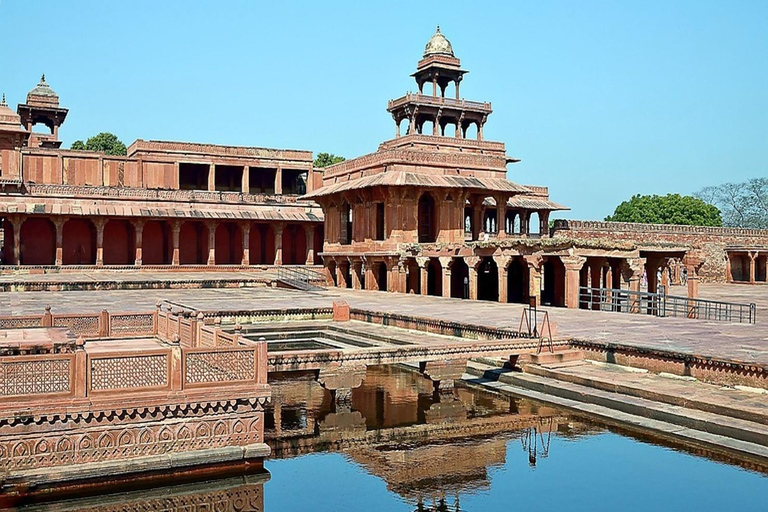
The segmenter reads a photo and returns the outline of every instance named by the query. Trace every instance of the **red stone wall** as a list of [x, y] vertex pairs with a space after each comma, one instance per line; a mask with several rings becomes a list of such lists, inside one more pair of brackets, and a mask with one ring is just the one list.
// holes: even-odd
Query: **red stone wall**
[[639, 245], [676, 248], [682, 247], [702, 250], [707, 258], [700, 271], [700, 276], [704, 282], [725, 282], [726, 278], [725, 266], [726, 258], [725, 247], [768, 248], [768, 230], [764, 230], [694, 226], [666, 225], [568, 220], [556, 220], [552, 236], [561, 236], [584, 239], [605, 239], [619, 241], [630, 241]]

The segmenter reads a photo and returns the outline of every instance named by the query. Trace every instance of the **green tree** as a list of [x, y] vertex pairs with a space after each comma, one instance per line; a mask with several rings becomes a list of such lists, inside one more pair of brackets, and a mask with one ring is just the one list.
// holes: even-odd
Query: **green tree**
[[114, 155], [123, 156], [127, 154], [127, 149], [124, 143], [118, 139], [116, 135], [108, 132], [103, 132], [91, 137], [84, 143], [79, 139], [72, 144], [71, 149], [76, 150], [82, 150], [102, 152], [108, 155]]
[[724, 226], [758, 229], [768, 229], [768, 178], [755, 178], [745, 182], [737, 183], [727, 183], [716, 186], [707, 187], [698, 192], [694, 196], [717, 206], [722, 212]]
[[346, 160], [344, 157], [332, 154], [326, 153], [318, 153], [314, 161], [314, 167], [319, 168], [323, 168]]
[[715, 206], [695, 197], [676, 194], [668, 194], [664, 196], [654, 195], [635, 195], [628, 201], [624, 201], [616, 207], [613, 215], [606, 217], [605, 221], [663, 224], [696, 225], [705, 226], [722, 226], [722, 221], [719, 209]]

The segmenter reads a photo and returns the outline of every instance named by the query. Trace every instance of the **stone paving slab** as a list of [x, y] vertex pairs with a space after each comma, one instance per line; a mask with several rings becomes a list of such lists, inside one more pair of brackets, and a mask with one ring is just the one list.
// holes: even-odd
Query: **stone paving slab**
[[[217, 289], [122, 290], [50, 292], [18, 292], [0, 293], [0, 314], [42, 314], [46, 304], [50, 304], [54, 313], [94, 312], [103, 309], [111, 311], [145, 311], [153, 309], [158, 300], [167, 300], [205, 310], [262, 309], [314, 307], [331, 307], [334, 300], [341, 298], [348, 301], [351, 307], [362, 308], [498, 327], [518, 329], [523, 309], [521, 305], [379, 292], [332, 289], [315, 292], [266, 288]], [[681, 318], [659, 318], [641, 315], [549, 308], [541, 308], [550, 312], [552, 320], [557, 322], [560, 335], [582, 339], [624, 344], [768, 365], [768, 311], [758, 307], [758, 324], [750, 325], [700, 321]], [[702, 295], [729, 292], [731, 286], [758, 299], [768, 288], [763, 286], [729, 285], [722, 290], [710, 285], [702, 285]]]

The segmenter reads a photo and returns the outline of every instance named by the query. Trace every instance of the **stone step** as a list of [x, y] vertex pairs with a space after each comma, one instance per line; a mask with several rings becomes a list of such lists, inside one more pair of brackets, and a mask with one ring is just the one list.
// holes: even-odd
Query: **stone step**
[[657, 402], [678, 406], [768, 425], [768, 400], [765, 396], [733, 389], [724, 389], [714, 385], [696, 382], [677, 382], [657, 375], [645, 373], [629, 373], [616, 365], [596, 367], [588, 363], [577, 364], [570, 363], [553, 367], [545, 367], [532, 365], [526, 366], [525, 372], [531, 374], [580, 385], [595, 389], [651, 400]]
[[768, 463], [768, 447], [762, 444], [741, 440], [728, 436], [699, 429], [682, 426], [654, 418], [650, 418], [644, 414], [634, 414], [603, 405], [596, 404], [578, 398], [568, 398], [499, 381], [494, 378], [474, 377], [477, 373], [493, 373], [505, 372], [491, 367], [481, 368], [475, 367], [464, 378], [468, 385], [496, 391], [501, 393], [530, 399], [579, 412], [607, 424], [614, 425], [643, 434], [653, 431], [654, 436], [674, 442], [679, 442], [696, 447], [703, 447], [707, 450], [727, 456], [731, 456], [735, 453], [742, 457], [756, 462], [761, 465]]
[[539, 365], [543, 365], [565, 363], [575, 361], [580, 361], [584, 359], [584, 353], [580, 350], [571, 349], [567, 350], [563, 350], [551, 352], [543, 352], [536, 354], [530, 354], [529, 359], [532, 364]]
[[660, 421], [682, 427], [727, 437], [746, 442], [768, 446], [768, 427], [759, 423], [684, 407], [592, 388], [582, 385], [553, 379], [527, 373], [499, 370], [484, 365], [470, 364], [466, 372], [490, 380], [494, 378], [503, 384], [561, 398], [599, 406], [633, 415]]

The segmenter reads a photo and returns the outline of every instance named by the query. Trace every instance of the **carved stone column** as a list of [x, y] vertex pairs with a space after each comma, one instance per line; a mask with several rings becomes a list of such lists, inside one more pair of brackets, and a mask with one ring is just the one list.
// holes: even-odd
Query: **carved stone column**
[[[244, 194], [250, 194], [250, 177], [249, 168], [247, 165], [243, 167], [243, 171], [241, 185], [241, 192]], [[311, 180], [311, 171], [309, 176], [308, 181]]]
[[429, 262], [429, 258], [423, 257], [416, 257], [417, 264], [420, 270], [420, 295], [428, 295], [428, 271], [427, 266]]
[[501, 195], [496, 197], [497, 207], [497, 238], [502, 239], [506, 238], [506, 224], [507, 202], [507, 197]]
[[465, 262], [468, 266], [469, 284], [469, 300], [477, 300], [478, 294], [478, 279], [477, 268], [481, 260], [481, 258], [477, 256], [469, 256], [464, 258]]
[[58, 217], [53, 220], [56, 231], [56, 241], [55, 266], [63, 266], [63, 228], [68, 219], [64, 217]]
[[543, 258], [541, 254], [536, 254], [532, 255], [527, 255], [523, 257], [528, 265], [529, 277], [529, 297], [535, 297], [537, 306], [541, 304], [541, 267], [543, 262]]
[[[250, 266], [250, 241], [251, 223], [247, 222], [241, 225], [242, 243], [242, 255], [241, 266]], [[245, 171], [247, 174], [247, 166]]]
[[182, 222], [177, 220], [172, 222], [171, 226], [172, 236], [172, 266], [180, 266], [180, 233]]
[[215, 191], [215, 165], [213, 164], [209, 164], [209, 170], [207, 188], [208, 191]]
[[104, 230], [107, 220], [108, 219], [102, 218], [96, 218], [92, 220], [96, 229], [96, 256], [95, 265], [99, 267], [103, 266], [103, 254]]
[[567, 308], [575, 309], [579, 307], [579, 299], [580, 273], [586, 261], [586, 257], [576, 256], [570, 256], [560, 257], [565, 269], [565, 304]]
[[275, 175], [274, 189], [276, 195], [280, 195], [283, 193], [282, 188], [282, 167], [278, 165]]
[[274, 227], [275, 240], [274, 242], [275, 252], [274, 265], [283, 265], [283, 250], [282, 246], [283, 232], [285, 227], [285, 223], [279, 222]]
[[307, 255], [305, 264], [309, 265], [314, 265], [315, 252], [314, 249], [314, 240], [315, 226], [310, 225], [305, 228], [306, 240], [306, 247]]
[[540, 211], [539, 214], [540, 227], [539, 228], [540, 237], [545, 238], [549, 238], [549, 219], [550, 211]]
[[146, 220], [144, 219], [133, 220], [134, 233], [135, 237], [135, 266], [142, 266], [143, 254], [143, 230]]
[[749, 264], [749, 282], [753, 284], [756, 282], [756, 264], [757, 252], [749, 251], [748, 256], [750, 261]]
[[14, 215], [6, 218], [6, 222], [10, 223], [12, 227], [13, 233], [12, 261], [17, 266], [21, 265], [21, 237], [20, 232], [25, 218], [19, 215]]
[[208, 221], [206, 225], [208, 237], [208, 249], [207, 266], [214, 266], [216, 263], [215, 251], [216, 249], [216, 236], [217, 221]]
[[442, 276], [442, 296], [446, 298], [451, 298], [451, 265], [453, 261], [453, 257], [439, 257], [443, 275]]
[[350, 265], [352, 282], [352, 288], [356, 290], [360, 290], [362, 286], [361, 287], [361, 282], [362, 262], [358, 261], [354, 261], [350, 260], [349, 265]]
[[695, 251], [688, 251], [685, 256], [684, 260], [688, 273], [688, 298], [698, 298], [698, 291], [699, 277], [698, 273], [705, 260], [704, 255], [699, 251], [693, 250]]
[[[503, 303], [508, 303], [508, 269], [511, 258], [510, 256], [492, 256], [497, 266], [498, 272], [498, 302]], [[504, 229], [499, 229], [500, 234]]]
[[525, 210], [520, 210], [520, 236], [527, 236], [530, 231], [529, 227], [530, 221], [530, 216], [529, 212]]
[[328, 365], [318, 372], [317, 381], [326, 389], [330, 391], [334, 402], [338, 403], [350, 402], [352, 389], [361, 386], [365, 377], [366, 369], [365, 365], [337, 365]]

